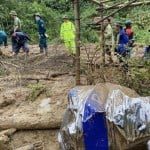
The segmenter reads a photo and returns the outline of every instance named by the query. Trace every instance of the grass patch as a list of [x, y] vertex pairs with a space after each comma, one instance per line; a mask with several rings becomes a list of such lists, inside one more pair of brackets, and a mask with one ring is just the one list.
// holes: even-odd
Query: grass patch
[[29, 84], [28, 87], [30, 90], [30, 92], [29, 97], [28, 95], [26, 99], [31, 101], [35, 101], [41, 94], [46, 93], [46, 87], [43, 85], [39, 83], [37, 84]]

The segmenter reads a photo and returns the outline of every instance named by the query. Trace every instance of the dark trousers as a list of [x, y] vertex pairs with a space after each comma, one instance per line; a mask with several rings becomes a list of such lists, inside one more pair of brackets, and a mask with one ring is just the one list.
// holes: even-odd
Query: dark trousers
[[40, 34], [39, 37], [39, 45], [40, 49], [45, 49], [43, 48], [47, 49], [47, 39], [44, 34]]
[[24, 51], [24, 52], [28, 53], [29, 51], [28, 43], [26, 42], [20, 44], [18, 43], [12, 43], [13, 49], [13, 53], [14, 51], [17, 55], [22, 47]]
[[109, 62], [112, 63], [113, 62], [112, 55], [112, 51], [111, 53], [112, 47], [111, 45], [105, 45], [104, 47], [105, 51], [109, 58]]
[[4, 37], [0, 38], [0, 45], [3, 44], [5, 45], [3, 46], [8, 46], [7, 41], [7, 36], [2, 36]]

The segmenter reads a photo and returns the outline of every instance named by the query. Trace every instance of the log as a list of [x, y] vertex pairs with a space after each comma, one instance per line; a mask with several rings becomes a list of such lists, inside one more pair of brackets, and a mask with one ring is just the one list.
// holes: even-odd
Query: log
[[28, 144], [30, 145], [23, 146], [19, 148], [15, 149], [16, 150], [34, 150], [34, 148], [33, 144]]
[[[144, 2], [137, 2], [133, 3], [127, 7], [133, 7], [143, 5], [150, 5], [150, 1], [146, 1]], [[118, 9], [125, 6], [126, 4], [127, 3], [123, 4], [122, 4], [114, 6], [106, 6], [105, 4], [104, 9], [104, 10], [117, 9]], [[97, 8], [98, 11], [101, 11], [101, 8]]]
[[57, 100], [58, 101], [53, 101], [49, 98], [45, 99], [39, 101], [39, 100], [33, 102], [29, 102], [29, 103], [23, 106], [18, 107], [17, 109], [10, 114], [6, 115], [1, 115], [0, 118], [0, 130], [3, 130], [15, 128], [17, 130], [32, 130], [41, 129], [39, 130], [48, 129], [59, 129], [62, 119], [63, 115], [65, 111], [66, 105], [67, 102], [63, 102], [59, 101], [59, 98], [62, 99], [64, 98], [62, 94]]
[[33, 102], [29, 102], [29, 103], [23, 106], [18, 107], [17, 109], [10, 114], [6, 115], [1, 115], [0, 118], [0, 130], [4, 130], [14, 128], [17, 130], [32, 130], [41, 129], [39, 130], [48, 129], [59, 129], [62, 119], [63, 115], [65, 111], [66, 105], [67, 102], [62, 102], [58, 100], [64, 98], [62, 94], [57, 100], [58, 101], [53, 101], [49, 98], [46, 98], [42, 100], [38, 100]]
[[17, 80], [15, 79], [22, 80], [37, 80], [39, 83], [39, 80], [49, 80], [56, 81], [52, 78], [54, 78], [65, 75], [69, 75], [74, 76], [75, 74], [67, 72], [63, 72], [65, 73], [51, 73], [53, 74], [48, 73], [47, 75], [24, 75], [12, 76], [12, 74], [9, 78], [9, 76], [4, 78], [0, 78], [0, 80]]
[[41, 129], [39, 130], [44, 129], [59, 129], [61, 124], [61, 119], [55, 119], [58, 117], [53, 117], [53, 115], [47, 114], [46, 113], [44, 117], [44, 114], [42, 117], [41, 115], [37, 116], [32, 116], [34, 117], [28, 116], [24, 116], [20, 115], [19, 117], [19, 115], [11, 117], [1, 117], [0, 120], [0, 130], [3, 130], [12, 128], [16, 128], [18, 130], [29, 130], [33, 129], [31, 130]]
[[16, 150], [43, 150], [43, 148], [42, 144], [43, 146], [42, 142], [35, 142], [37, 143], [26, 145], [27, 146], [23, 146], [19, 148], [15, 149]]

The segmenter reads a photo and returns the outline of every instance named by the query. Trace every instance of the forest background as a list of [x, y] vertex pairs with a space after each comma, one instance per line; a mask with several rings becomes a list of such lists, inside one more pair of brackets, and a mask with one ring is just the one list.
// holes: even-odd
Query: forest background
[[[1, 29], [6, 31], [7, 32], [11, 29], [12, 29], [13, 24], [13, 20], [9, 14], [10, 10], [14, 10], [17, 12], [18, 16], [21, 20], [22, 25], [22, 29], [25, 33], [29, 34], [32, 39], [32, 42], [35, 43], [39, 40], [38, 39], [37, 27], [33, 16], [35, 12], [39, 12], [44, 20], [45, 20], [47, 28], [47, 32], [49, 36], [49, 42], [59, 42], [59, 38], [60, 26], [63, 21], [61, 17], [65, 14], [67, 14], [74, 23], [73, 2], [72, 0], [15, 0], [1, 0], [0, 9], [0, 27]], [[145, 0], [141, 0], [140, 2], [144, 1], [143, 2], [143, 5], [135, 7], [128, 7], [117, 13], [113, 16], [114, 20], [120, 21], [124, 23], [127, 20], [131, 20], [133, 23], [133, 27], [135, 34], [135, 39], [137, 43], [147, 44], [149, 38], [148, 27], [150, 27], [150, 12], [149, 10], [150, 6], [144, 4]], [[81, 39], [83, 42], [87, 42], [92, 43], [98, 42], [98, 38], [96, 33], [92, 26], [88, 25], [92, 23], [92, 21], [93, 17], [101, 15], [100, 14], [100, 12], [96, 11], [97, 5], [95, 5], [87, 0], [80, 0], [80, 4], [81, 26]], [[126, 0], [113, 0], [110, 2], [106, 4], [112, 6], [113, 4], [126, 2]], [[109, 14], [112, 10], [108, 10], [110, 11], [105, 11], [104, 14], [105, 15]]]

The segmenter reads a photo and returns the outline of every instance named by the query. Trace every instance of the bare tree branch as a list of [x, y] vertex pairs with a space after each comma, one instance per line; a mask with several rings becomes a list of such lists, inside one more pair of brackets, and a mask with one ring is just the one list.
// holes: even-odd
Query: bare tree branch
[[106, 5], [108, 6], [105, 5], [103, 8], [103, 10], [101, 7], [96, 9], [98, 11], [103, 11], [108, 9], [106, 8], [112, 9], [110, 8], [114, 9], [118, 6], [119, 6], [123, 3], [121, 2], [116, 4], [115, 4], [111, 6]]
[[113, 0], [106, 0], [102, 1], [92, 0], [88, 0], [91, 2], [97, 5], [100, 5], [111, 1]]
[[102, 19], [95, 24], [98, 24], [111, 16], [115, 14], [121, 10], [127, 7], [133, 3], [137, 1], [138, 0], [134, 0], [129, 2], [125, 5], [124, 5], [120, 8], [114, 11], [107, 16]]
[[103, 0], [105, 1], [101, 1], [101, 3], [105, 3], [113, 1], [111, 0]]
[[[104, 5], [104, 10], [117, 9], [124, 7], [127, 3], [123, 4], [117, 5], [112, 6]], [[133, 3], [130, 5], [127, 6], [130, 7], [131, 7], [143, 5], [149, 5], [150, 3], [150, 1], [146, 1], [144, 2], [139, 2]], [[99, 8], [96, 10], [101, 11], [101, 8]]]

